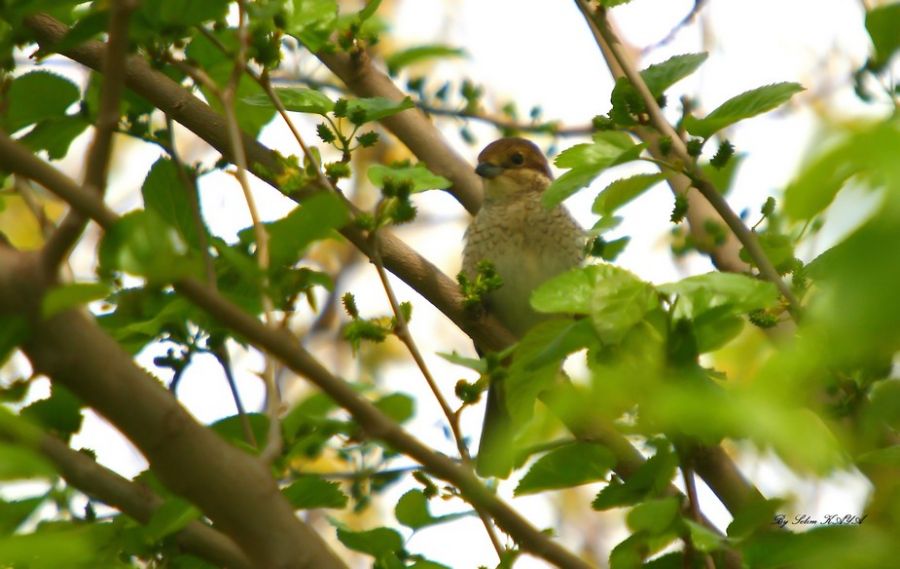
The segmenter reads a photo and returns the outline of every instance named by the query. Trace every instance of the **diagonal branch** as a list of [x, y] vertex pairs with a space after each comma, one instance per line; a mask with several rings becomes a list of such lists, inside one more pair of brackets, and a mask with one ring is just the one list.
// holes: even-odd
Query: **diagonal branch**
[[[84, 453], [73, 450], [56, 438], [44, 434], [39, 444], [40, 451], [51, 460], [67, 483], [93, 498], [118, 509], [138, 522], [147, 523], [158, 508], [163, 504], [163, 500], [147, 488], [128, 480], [99, 464]], [[251, 562], [232, 540], [219, 532], [197, 521], [192, 521], [173, 537], [184, 550], [195, 554], [215, 564], [233, 569], [251, 569]]]
[[[103, 64], [103, 82], [94, 137], [87, 158], [85, 180], [84, 185], [102, 196], [105, 192], [109, 165], [112, 153], [113, 135], [116, 131], [119, 119], [119, 104], [124, 88], [125, 64], [128, 51], [128, 29], [131, 12], [137, 7], [135, 0], [119, 0], [112, 2], [110, 13], [108, 49]], [[46, 267], [55, 269], [63, 262], [84, 230], [89, 219], [78, 212], [69, 212], [48, 240], [42, 252], [43, 260]]]
[[677, 160], [690, 169], [692, 184], [709, 203], [741, 243], [758, 268], [763, 277], [775, 285], [788, 302], [792, 313], [796, 316], [800, 309], [799, 301], [780, 276], [760, 245], [755, 235], [732, 209], [722, 195], [706, 177], [698, 170], [689, 166], [695, 162], [688, 152], [685, 142], [665, 118], [659, 105], [613, 31], [607, 19], [607, 8], [600, 6], [593, 13], [583, 0], [576, 0], [579, 9], [588, 21], [594, 35], [604, 54], [611, 54], [620, 70], [638, 92], [648, 112], [651, 125], [663, 136], [668, 138], [672, 144], [672, 152]]

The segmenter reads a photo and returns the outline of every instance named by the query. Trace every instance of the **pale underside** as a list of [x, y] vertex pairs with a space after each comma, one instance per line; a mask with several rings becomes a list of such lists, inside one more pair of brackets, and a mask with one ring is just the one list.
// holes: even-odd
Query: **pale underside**
[[491, 261], [503, 282], [502, 287], [490, 294], [487, 300], [488, 307], [513, 333], [520, 336], [546, 316], [536, 313], [529, 305], [530, 294], [541, 284], [557, 275], [579, 265], [583, 257], [584, 232], [561, 205], [548, 210], [541, 205], [539, 192], [524, 192], [514, 196], [507, 195], [494, 200], [487, 200], [467, 231], [462, 270], [470, 277], [474, 277], [478, 263], [483, 260]]

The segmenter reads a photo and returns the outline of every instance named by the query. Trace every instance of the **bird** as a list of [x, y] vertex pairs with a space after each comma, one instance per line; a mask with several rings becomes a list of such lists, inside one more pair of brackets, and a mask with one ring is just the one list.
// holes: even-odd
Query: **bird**
[[[483, 179], [484, 203], [466, 230], [462, 271], [468, 278], [474, 278], [482, 261], [490, 261], [502, 282], [499, 288], [487, 294], [484, 300], [485, 308], [494, 315], [519, 339], [533, 326], [549, 316], [535, 311], [530, 304], [531, 292], [549, 279], [580, 265], [584, 261], [586, 233], [562, 204], [547, 208], [541, 203], [541, 197], [554, 178], [546, 158], [536, 144], [524, 138], [506, 137], [490, 143], [480, 152], [475, 172]], [[516, 434], [506, 405], [503, 381], [493, 381], [488, 389], [487, 404], [476, 462], [476, 471], [480, 476], [506, 478], [512, 470], [515, 451], [513, 443]]]

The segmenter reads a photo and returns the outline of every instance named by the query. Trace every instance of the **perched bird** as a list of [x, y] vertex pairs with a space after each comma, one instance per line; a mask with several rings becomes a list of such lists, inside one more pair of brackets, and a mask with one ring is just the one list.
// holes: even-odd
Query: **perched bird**
[[[479, 155], [476, 173], [484, 179], [484, 203], [467, 230], [463, 258], [463, 272], [472, 279], [477, 273], [477, 265], [485, 259], [493, 264], [502, 281], [502, 287], [486, 295], [486, 307], [514, 334], [521, 338], [533, 325], [547, 317], [531, 309], [529, 298], [534, 289], [549, 279], [580, 264], [584, 255], [585, 233], [562, 205], [547, 209], [541, 204], [541, 195], [552, 182], [552, 173], [545, 157], [535, 144], [522, 138], [511, 137], [498, 140], [488, 145]], [[502, 381], [489, 387], [487, 406], [476, 464], [477, 472], [483, 476], [507, 477], [512, 469], [514, 456], [513, 441], [515, 434], [506, 406]]]

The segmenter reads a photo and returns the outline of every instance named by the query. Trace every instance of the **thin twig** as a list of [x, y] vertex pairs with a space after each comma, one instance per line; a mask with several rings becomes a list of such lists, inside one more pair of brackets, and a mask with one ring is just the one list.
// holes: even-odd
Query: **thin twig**
[[[685, 487], [685, 493], [687, 497], [689, 511], [692, 521], [702, 525], [703, 518], [701, 513], [694, 475], [694, 471], [691, 465], [692, 459], [684, 449], [679, 449], [679, 455], [681, 459], [681, 470]], [[687, 532], [684, 538], [685, 548], [685, 566], [690, 568], [694, 566], [693, 560], [698, 553], [691, 538], [690, 532]], [[715, 569], [715, 565], [714, 561], [710, 555], [699, 551], [703, 558], [706, 569]]]
[[204, 265], [207, 285], [213, 288], [217, 287], [214, 263], [210, 253], [208, 236], [205, 224], [203, 220], [200, 204], [199, 193], [195, 177], [187, 177], [186, 166], [183, 162], [177, 150], [174, 132], [174, 122], [170, 114], [166, 114], [166, 121], [169, 140], [168, 152], [175, 164], [178, 177], [188, 198], [190, 206], [192, 218], [195, 228], [198, 246]]
[[[443, 395], [420, 352], [414, 339], [409, 330], [408, 324], [389, 279], [381, 257], [377, 230], [373, 230], [369, 235], [371, 259], [384, 289], [395, 318], [394, 333], [406, 347], [422, 374], [425, 380], [446, 417], [464, 465], [471, 471], [472, 463], [459, 422], [459, 415], [455, 413]], [[476, 504], [472, 504], [480, 518], [499, 559], [503, 559], [505, 549], [499, 539], [489, 515]]]
[[[449, 107], [441, 106], [418, 99], [413, 99], [415, 106], [427, 114], [473, 120], [491, 125], [503, 131], [513, 131], [525, 133], [545, 134], [562, 137], [590, 136], [594, 128], [590, 125], [581, 125], [563, 126], [557, 121], [535, 122], [525, 123], [484, 113]], [[288, 85], [295, 84], [300, 84], [317, 89], [330, 89], [342, 94], [348, 94], [348, 90], [344, 87], [333, 82], [305, 77], [300, 78], [292, 78], [282, 81]]]
[[655, 43], [648, 46], [642, 49], [642, 56], [668, 44], [674, 39], [681, 30], [692, 23], [704, 6], [706, 0], [695, 0], [691, 9], [668, 33], [665, 37]]
[[[120, 114], [119, 104], [124, 88], [129, 39], [128, 32], [131, 13], [137, 6], [136, 0], [120, 0], [112, 2], [110, 11], [108, 49], [103, 68], [103, 80], [94, 136], [87, 156], [84, 186], [102, 196], [105, 191], [112, 152], [113, 135], [117, 128]], [[45, 244], [41, 254], [44, 267], [49, 271], [56, 271], [77, 241], [87, 225], [88, 218], [76, 211], [67, 214]]]
[[[254, 448], [258, 448], [258, 443], [254, 434], [237, 387], [229, 354], [224, 342], [214, 347], [210, 348], [209, 353], [214, 356], [222, 368], [234, 401], [245, 441]], [[278, 428], [278, 425], [270, 425], [269, 428]]]
[[[233, 60], [233, 66], [227, 86], [218, 93], [222, 101], [231, 148], [236, 168], [236, 177], [242, 190], [251, 218], [257, 247], [256, 252], [257, 262], [261, 272], [261, 284], [264, 319], [267, 326], [274, 326], [273, 312], [275, 308], [269, 295], [269, 236], [260, 218], [247, 175], [248, 168], [242, 135], [238, 122], [235, 107], [238, 86], [244, 72], [249, 40], [246, 7], [243, 1], [238, 1], [239, 10], [237, 31], [238, 39], [238, 50]], [[259, 457], [265, 462], [271, 462], [280, 454], [283, 444], [279, 419], [281, 403], [279, 390], [275, 380], [274, 363], [270, 355], [263, 351], [264, 367], [262, 375], [266, 388], [266, 413], [269, 419], [266, 443]]]
[[[606, 8], [599, 6], [594, 13], [588, 12], [608, 50], [612, 53], [625, 75], [640, 95], [649, 115], [651, 125], [664, 136], [669, 137], [672, 143], [672, 152], [685, 166], [684, 174], [689, 175], [695, 187], [714, 208], [744, 247], [764, 278], [775, 285], [788, 302], [792, 314], [797, 317], [801, 309], [799, 301], [778, 273], [759, 244], [755, 234], [746, 227], [721, 194], [695, 165], [695, 160], [691, 157], [683, 140], [665, 118], [659, 105], [629, 57], [623, 51], [620, 42], [608, 22]], [[583, 6], [583, 0], [575, 0], [579, 6]]]

